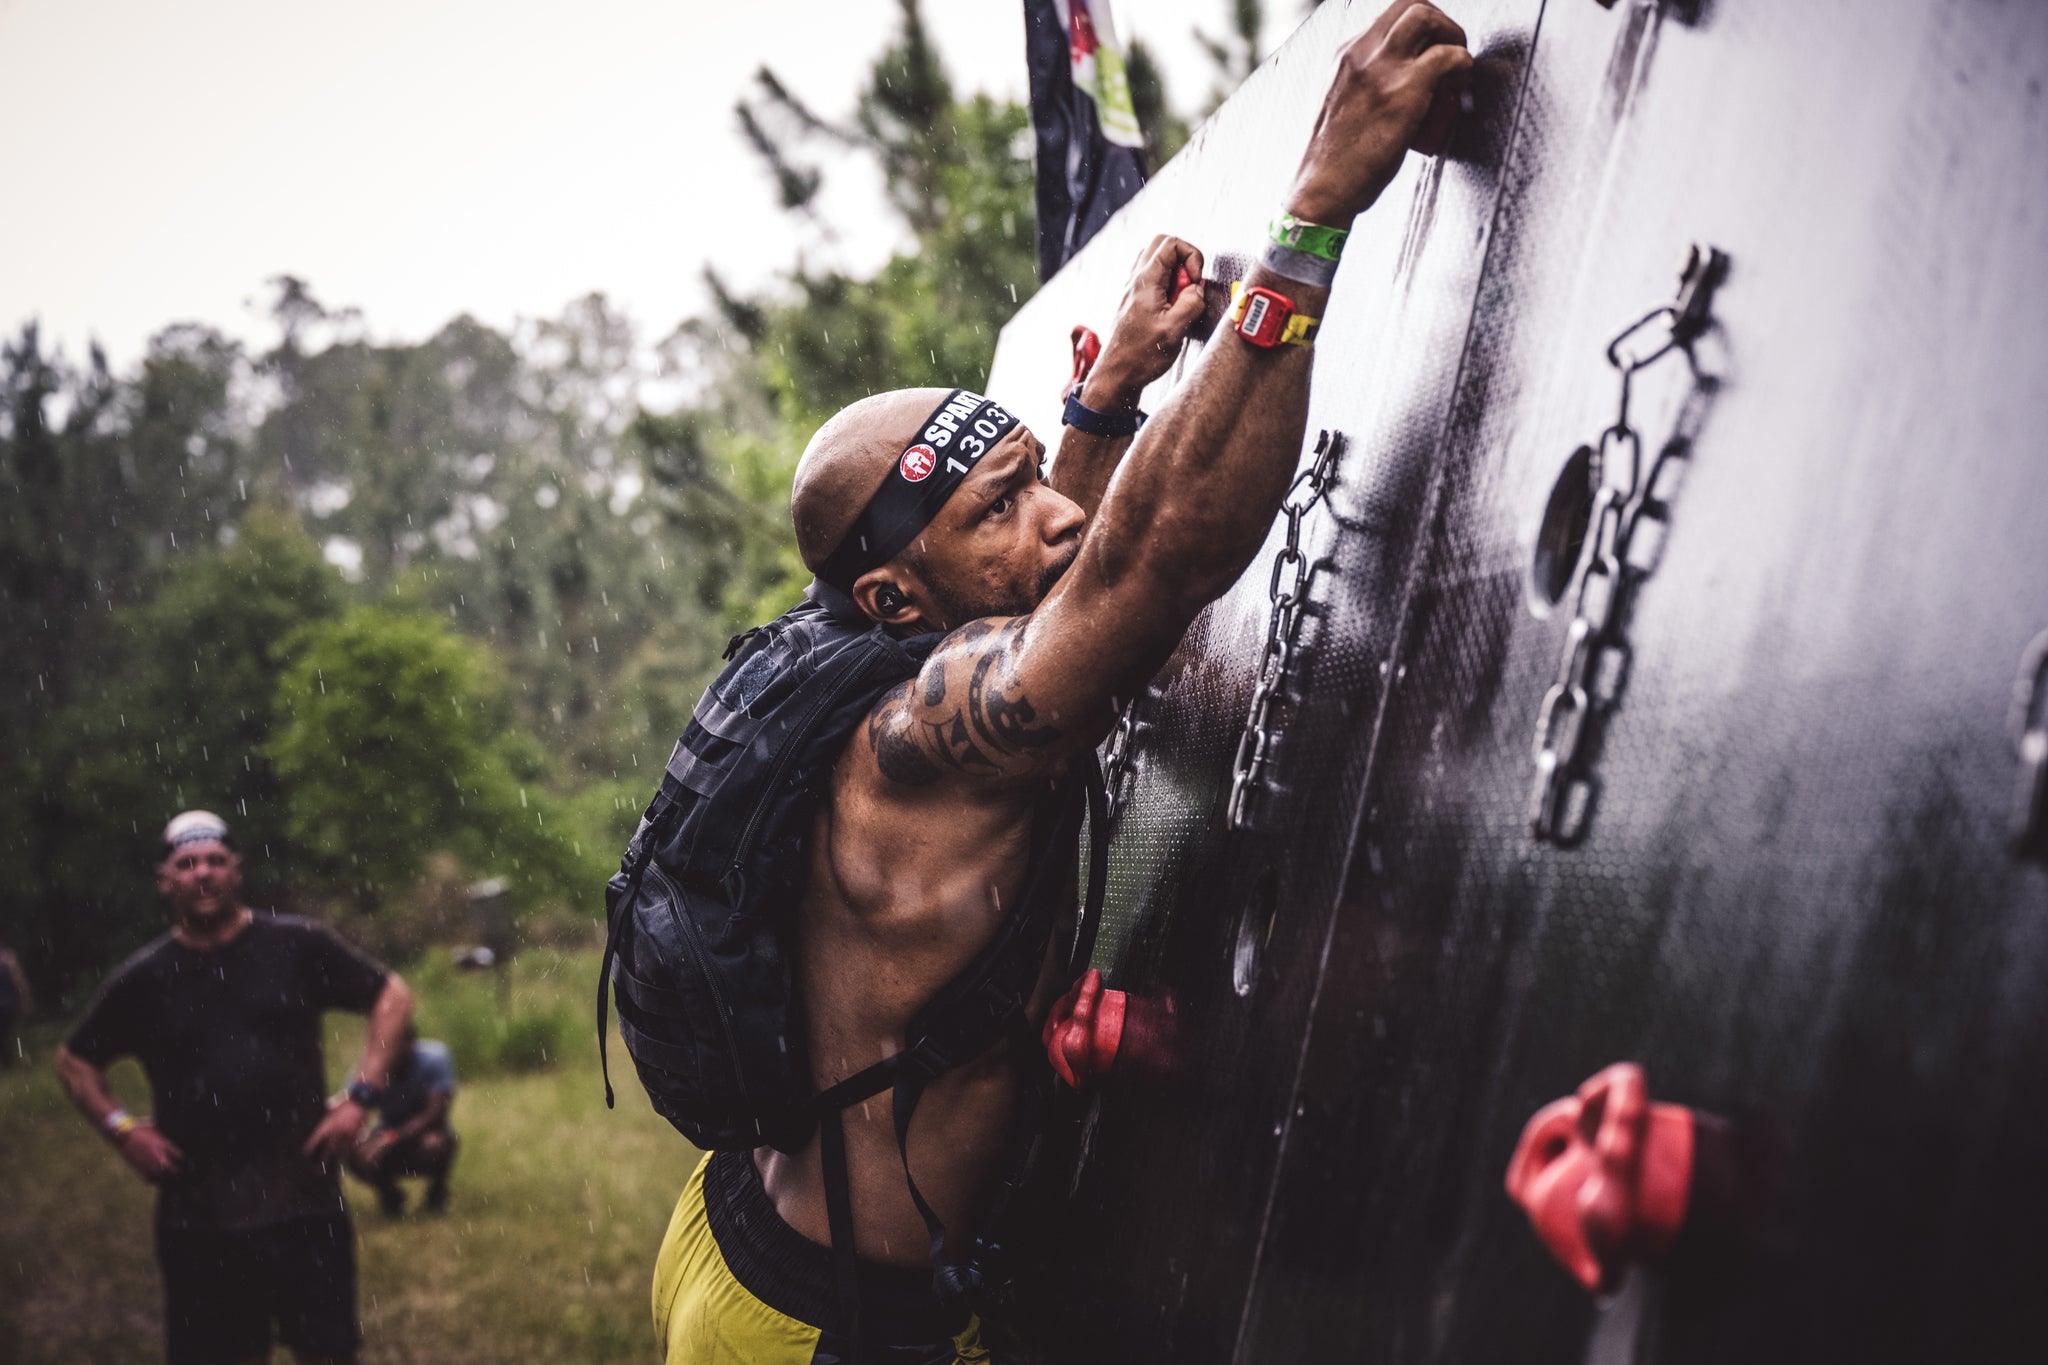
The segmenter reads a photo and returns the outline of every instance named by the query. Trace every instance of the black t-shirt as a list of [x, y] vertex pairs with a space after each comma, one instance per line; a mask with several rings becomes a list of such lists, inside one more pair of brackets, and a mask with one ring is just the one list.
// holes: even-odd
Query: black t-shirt
[[167, 933], [130, 958], [104, 983], [65, 1046], [100, 1069], [122, 1056], [136, 1056], [151, 1082], [154, 1123], [184, 1154], [183, 1170], [160, 1186], [159, 1217], [171, 1225], [245, 1228], [340, 1210], [338, 1178], [300, 1152], [325, 1112], [326, 1085], [320, 1038], [321, 1012], [332, 1008], [366, 1013], [384, 988], [387, 971], [318, 924], [300, 918], [261, 913], [226, 945], [204, 950], [188, 947]]

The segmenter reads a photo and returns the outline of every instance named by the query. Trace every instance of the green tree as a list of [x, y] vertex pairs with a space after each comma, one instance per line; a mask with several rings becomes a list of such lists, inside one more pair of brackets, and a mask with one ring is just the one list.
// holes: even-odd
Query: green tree
[[114, 612], [103, 676], [56, 715], [37, 741], [29, 829], [42, 855], [32, 883], [15, 887], [33, 923], [32, 951], [60, 977], [77, 967], [101, 964], [160, 930], [164, 920], [150, 878], [156, 833], [172, 814], [189, 807], [212, 808], [232, 822], [245, 855], [249, 896], [258, 904], [275, 904], [299, 870], [287, 822], [287, 793], [267, 754], [279, 668], [273, 648], [289, 632], [337, 611], [343, 584], [290, 515], [260, 506], [241, 520], [229, 547], [179, 561], [151, 600]]
[[280, 719], [265, 747], [291, 792], [286, 828], [299, 845], [366, 908], [413, 883], [436, 851], [453, 851], [471, 871], [503, 873], [525, 899], [559, 893], [576, 878], [576, 858], [560, 818], [550, 828], [542, 780], [546, 767], [540, 749], [508, 725], [508, 710], [487, 649], [450, 631], [443, 620], [423, 611], [359, 605], [334, 619], [299, 628], [278, 647], [287, 664], [278, 682], [275, 707]]
[[[810, 432], [840, 407], [874, 392], [910, 385], [983, 386], [1001, 326], [1036, 289], [1034, 187], [1027, 111], [1013, 103], [957, 94], [913, 0], [901, 0], [899, 29], [874, 66], [849, 120], [828, 121], [795, 99], [770, 70], [759, 73], [755, 98], [742, 106], [742, 125], [793, 210], [806, 213], [823, 179], [801, 160], [805, 146], [869, 155], [882, 170], [886, 197], [913, 243], [870, 277], [800, 263], [782, 287], [757, 297], [735, 297], [712, 275], [716, 315], [677, 334], [709, 381], [706, 396], [689, 411], [640, 424], [651, 483], [674, 522], [729, 535], [738, 550], [713, 574], [726, 625], [737, 628], [785, 610], [808, 578], [796, 554], [787, 511], [790, 476]], [[689, 471], [724, 469], [726, 491], [749, 511], [709, 506]]]
[[1265, 17], [1263, 0], [1231, 0], [1229, 31], [1219, 39], [1198, 27], [1192, 31], [1215, 67], [1215, 81], [1204, 117], [1215, 111], [1257, 67], [1261, 59], [1261, 38]]
[[[347, 890], [361, 898], [402, 892], [431, 852], [514, 877], [531, 899], [589, 896], [732, 633], [787, 608], [805, 581], [787, 518], [790, 475], [815, 425], [846, 402], [903, 383], [983, 385], [999, 329], [1035, 286], [1032, 168], [1025, 110], [956, 89], [911, 0], [901, 0], [901, 19], [853, 106], [828, 120], [763, 71], [741, 121], [790, 212], [806, 215], [824, 241], [770, 290], [737, 296], [707, 271], [714, 306], [649, 350], [629, 320], [597, 294], [506, 332], [460, 317], [423, 342], [375, 343], [354, 311], [327, 307], [300, 278], [275, 280], [276, 345], [258, 356], [194, 325], [166, 328], [134, 371], [116, 375], [96, 352], [77, 366], [46, 350], [32, 326], [0, 348], [0, 671], [0, 751], [14, 780], [0, 786], [0, 939], [13, 935], [41, 966], [100, 967], [162, 921], [146, 872], [153, 830], [177, 807], [209, 804], [234, 819], [248, 849], [252, 897]], [[836, 266], [816, 199], [830, 167], [852, 155], [874, 160], [906, 246], [871, 275]], [[682, 405], [652, 412], [648, 395], [679, 377], [691, 387]], [[322, 553], [355, 565], [345, 582]]]

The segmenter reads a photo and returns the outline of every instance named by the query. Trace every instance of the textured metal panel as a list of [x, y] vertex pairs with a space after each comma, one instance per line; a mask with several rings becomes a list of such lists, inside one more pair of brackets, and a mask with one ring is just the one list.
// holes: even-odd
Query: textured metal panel
[[[1198, 626], [1154, 687], [1114, 855], [1102, 961], [1116, 986], [1174, 997], [1187, 1034], [1181, 1078], [1105, 1088], [1057, 1181], [1083, 1250], [1033, 1289], [1044, 1351], [1062, 1359], [1679, 1360], [2039, 1358], [2048, 1215], [2048, 875], [2002, 846], [2014, 766], [2004, 715], [2020, 650], [2048, 621], [2039, 440], [2048, 404], [2037, 270], [2048, 257], [2048, 9], [2013, 3], [1703, 3], [1654, 7], [1550, 2], [1455, 6], [1484, 55], [1480, 109], [1446, 163], [1410, 166], [1353, 240], [1319, 355], [1311, 420], [1352, 440], [1330, 506], [1315, 513], [1316, 610], [1261, 829], [1229, 835], [1220, 812], [1265, 620], [1267, 554]], [[1525, 605], [1534, 516], [1564, 456], [1613, 417], [1606, 338], [1669, 293], [1680, 248], [1697, 238], [1735, 258], [1700, 358], [1719, 388], [1695, 393], [1677, 358], [1644, 376], [1634, 411], [1653, 451], [1690, 397], [1693, 439], [1655, 567], [1633, 598], [1626, 674], [1601, 740], [1586, 838], [1566, 849], [1527, 833], [1531, 737], [1566, 624]], [[1602, 1064], [1641, 1059], [1659, 1096], [1734, 1117], [1762, 1156], [1757, 1216], [1734, 1236], [1695, 1242], [1598, 1311], [1542, 1253], [1499, 1183], [1522, 1120]], [[1047, 428], [1071, 324], [1105, 324], [1129, 259], [1153, 229], [1215, 247], [1251, 243], [1282, 192], [1337, 44], [1372, 15], [1327, 4], [1169, 170], [1007, 329], [991, 386]]]
[[[1118, 987], [1174, 999], [1184, 1024], [1181, 1075], [1158, 1086], [1114, 1088], [1086, 1118], [1078, 1161], [1068, 1161], [1069, 1209], [1088, 1229], [1083, 1260], [1063, 1283], [1040, 1287], [1079, 1306], [1061, 1317], [1033, 1314], [1057, 1339], [1042, 1343], [1048, 1358], [1227, 1360], [1239, 1332], [1308, 1019], [1312, 985], [1340, 881], [1394, 621], [1384, 606], [1399, 598], [1472, 310], [1498, 184], [1485, 159], [1412, 164], [1356, 234], [1349, 251], [1370, 267], [1348, 267], [1322, 336], [1309, 425], [1352, 437], [1333, 491], [1303, 528], [1315, 563], [1305, 663], [1296, 675], [1276, 752], [1278, 783], [1257, 806], [1258, 828], [1233, 834], [1223, 828], [1231, 758], [1243, 726], [1267, 616], [1271, 542], [1234, 591], [1203, 616], [1142, 703], [1129, 798], [1118, 820], [1099, 961]], [[1212, 250], [1255, 246], [1285, 193], [1342, 40], [1371, 22], [1372, 10], [1328, 5], [1198, 134], [1194, 144], [1006, 329], [991, 385], [1038, 426], [1054, 421], [1067, 330], [1078, 321], [1104, 329], [1131, 261], [1154, 230], [1171, 230]], [[1497, 54], [1486, 72], [1490, 108], [1504, 121], [1537, 5], [1524, 1], [1471, 6], [1460, 17], [1477, 42]], [[1491, 118], [1469, 138], [1483, 153], [1505, 133]]]
[[[2002, 721], [2019, 649], [2048, 619], [2040, 531], [2048, 494], [2031, 441], [2048, 413], [2041, 332], [2021, 282], [2048, 252], [2048, 144], [2039, 117], [2048, 17], [2039, 7], [1950, 4], [1718, 6], [1698, 23], [1554, 2], [1545, 15], [1432, 523], [1347, 893], [1339, 911], [1261, 1284], [1253, 1360], [1344, 1341], [1368, 1359], [1892, 1360], [2038, 1358], [2048, 1180], [2041, 1166], [2048, 930], [2041, 872], [2013, 864], [2001, 845], [2013, 763]], [[1531, 546], [1522, 518], [1573, 445], [1595, 433], [1615, 400], [1600, 344], [1664, 292], [1679, 246], [1708, 238], [1736, 260], [1704, 358], [1722, 376], [1683, 470], [1661, 559], [1635, 599], [1626, 690], [1604, 738], [1589, 835], [1570, 850], [1535, 845], [1525, 827], [1535, 705], [1556, 666], [1564, 622], [1534, 620], [1519, 598]], [[1758, 1221], [1729, 1244], [1696, 1247], [1599, 1318], [1538, 1248], [1497, 1184], [1523, 1118], [1606, 1062], [1639, 1058], [1664, 1096], [1736, 1117], [1765, 1158]], [[1646, 427], [1653, 443], [1670, 430], [1685, 371], [1670, 366]]]

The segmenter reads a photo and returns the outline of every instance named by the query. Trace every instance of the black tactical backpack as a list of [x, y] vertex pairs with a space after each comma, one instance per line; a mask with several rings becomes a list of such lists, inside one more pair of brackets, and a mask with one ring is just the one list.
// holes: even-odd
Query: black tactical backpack
[[[617, 999], [620, 1033], [654, 1108], [700, 1149], [799, 1149], [820, 1133], [835, 1247], [842, 1264], [842, 1299], [850, 1296], [851, 1243], [839, 1111], [886, 1089], [893, 1090], [899, 1148], [926, 1083], [1009, 1037], [1025, 1047], [1024, 1008], [1043, 966], [1085, 807], [1096, 810], [1087, 899], [1068, 957], [1084, 965], [1092, 942], [1104, 871], [1099, 773], [1087, 755], [1084, 777], [1059, 784], [1035, 823], [1026, 885], [989, 945], [913, 1018], [904, 1050], [818, 1093], [813, 1086], [790, 937], [807, 867], [805, 845], [820, 796], [845, 745], [883, 692], [916, 673], [941, 636], [895, 639], [834, 589], [814, 584], [811, 597], [773, 622], [733, 639], [728, 666], [702, 697], [607, 891], [608, 930], [597, 1004], [600, 1057], [604, 1058], [608, 993]], [[942, 1291], [971, 1291], [980, 1272], [943, 1248], [944, 1233], [911, 1179], [910, 1191], [932, 1234], [935, 1272]]]

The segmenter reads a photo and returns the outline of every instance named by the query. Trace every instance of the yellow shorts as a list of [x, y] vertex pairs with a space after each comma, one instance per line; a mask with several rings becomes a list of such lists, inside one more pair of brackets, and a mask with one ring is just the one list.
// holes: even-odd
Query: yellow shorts
[[[653, 1286], [653, 1319], [666, 1365], [821, 1365], [852, 1361], [849, 1341], [825, 1325], [833, 1321], [834, 1281], [831, 1251], [796, 1232], [775, 1213], [749, 1153], [709, 1153], [686, 1183], [658, 1255]], [[865, 1263], [861, 1263], [862, 1310], [869, 1333], [893, 1365], [990, 1365], [975, 1317], [942, 1307], [932, 1294], [928, 1272]]]

